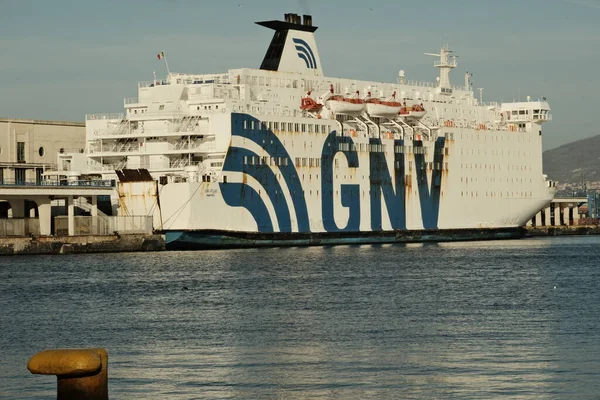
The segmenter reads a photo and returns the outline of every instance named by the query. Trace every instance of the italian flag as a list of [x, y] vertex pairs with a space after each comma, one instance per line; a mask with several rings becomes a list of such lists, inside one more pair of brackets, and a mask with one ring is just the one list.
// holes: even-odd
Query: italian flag
[[161, 53], [158, 53], [157, 57], [159, 60], [164, 58], [165, 56], [164, 57], [164, 52], [159, 52]]

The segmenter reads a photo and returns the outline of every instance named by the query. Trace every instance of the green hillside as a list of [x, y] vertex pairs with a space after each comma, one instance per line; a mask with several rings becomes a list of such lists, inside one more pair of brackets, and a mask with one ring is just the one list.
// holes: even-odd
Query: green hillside
[[600, 182], [600, 135], [570, 143], [554, 149], [543, 152], [543, 169], [550, 179], [558, 182], [561, 186], [565, 184], [571, 186], [580, 187], [583, 180], [587, 182], [589, 187], [591, 182]]

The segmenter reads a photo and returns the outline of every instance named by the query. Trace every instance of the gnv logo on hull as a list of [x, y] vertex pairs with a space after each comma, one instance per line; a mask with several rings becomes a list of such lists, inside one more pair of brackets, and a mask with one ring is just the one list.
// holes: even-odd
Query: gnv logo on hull
[[306, 64], [306, 67], [310, 69], [317, 69], [317, 62], [313, 52], [310, 46], [304, 40], [296, 38], [292, 38], [293, 42], [295, 43], [295, 47], [298, 53], [297, 53], [299, 58], [303, 59]]
[[[336, 131], [331, 131], [324, 141], [321, 154], [321, 193], [320, 197], [323, 228], [327, 232], [361, 232], [361, 208], [370, 207], [366, 217], [370, 219], [371, 232], [384, 231], [384, 206], [389, 218], [389, 230], [407, 230], [407, 196], [414, 188], [406, 182], [405, 153], [394, 152], [394, 164], [401, 167], [390, 169], [384, 152], [369, 152], [368, 165], [360, 165], [359, 153], [352, 145], [355, 141], [350, 137], [337, 135]], [[241, 182], [218, 183], [224, 200], [229, 206], [246, 208], [255, 220], [260, 232], [294, 232], [293, 219], [297, 224], [297, 232], [311, 233], [309, 210], [303, 185], [304, 176], [296, 169], [294, 161], [277, 135], [260, 124], [259, 120], [246, 114], [232, 113], [232, 135], [248, 140], [262, 153], [257, 153], [244, 147], [230, 146], [224, 162], [223, 171], [240, 172], [252, 178], [259, 184], [258, 190], [249, 185], [245, 179]], [[394, 146], [412, 145], [416, 150], [414, 156], [419, 205], [424, 229], [437, 229], [441, 198], [442, 172], [440, 167], [427, 173], [427, 161], [422, 141], [394, 140]], [[368, 196], [361, 196], [361, 187], [358, 183], [335, 185], [334, 159], [338, 153], [343, 153], [350, 168], [364, 168], [370, 174]], [[442, 166], [444, 162], [445, 137], [438, 137], [434, 144], [432, 164]], [[345, 226], [337, 226], [335, 212], [341, 207], [348, 209], [349, 218]], [[274, 171], [270, 162], [259, 161], [264, 157], [278, 158], [283, 160]], [[278, 226], [276, 231], [267, 202], [271, 203]], [[369, 145], [383, 146], [381, 139], [369, 139]], [[262, 129], [245, 128], [252, 123]], [[286, 190], [290, 196], [283, 195]]]

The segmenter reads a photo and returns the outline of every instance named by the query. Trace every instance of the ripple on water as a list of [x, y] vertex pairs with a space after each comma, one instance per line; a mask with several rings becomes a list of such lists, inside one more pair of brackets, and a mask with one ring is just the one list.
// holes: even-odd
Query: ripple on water
[[580, 237], [512, 241], [372, 246], [352, 246], [161, 253], [2, 258], [0, 265], [0, 349], [0, 398], [20, 399], [51, 398], [56, 382], [48, 377], [31, 376], [25, 368], [29, 356], [46, 348], [100, 346], [110, 350], [110, 398], [200, 399], [251, 398], [484, 398], [547, 399], [572, 397], [593, 398], [600, 390], [600, 289], [600, 237]]

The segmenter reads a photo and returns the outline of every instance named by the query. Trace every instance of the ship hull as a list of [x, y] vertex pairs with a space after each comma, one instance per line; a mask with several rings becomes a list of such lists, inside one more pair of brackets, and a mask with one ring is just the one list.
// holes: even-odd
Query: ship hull
[[281, 247], [312, 246], [377, 244], [468, 241], [512, 239], [518, 239], [524, 237], [524, 229], [519, 227], [510, 228], [468, 229], [384, 231], [378, 232], [349, 232], [327, 233], [263, 233], [216, 230], [182, 231], [166, 231], [166, 245], [168, 250], [193, 250], [218, 249], [269, 247]]
[[[221, 181], [193, 181], [166, 184], [160, 190], [160, 201], [150, 201], [160, 205], [160, 230], [165, 231], [168, 249], [193, 249], [427, 242], [516, 238], [523, 236], [520, 228], [552, 199], [552, 194], [541, 179], [534, 183], [534, 177], [542, 178], [541, 169], [520, 167], [528, 160], [523, 155], [539, 147], [538, 137], [516, 137], [527, 144], [517, 153], [507, 144], [505, 153], [486, 154], [486, 142], [467, 129], [447, 130], [428, 141], [417, 138], [365, 138], [342, 135], [333, 129], [326, 133], [314, 127], [313, 133], [273, 132], [267, 129], [252, 129], [262, 122], [247, 114], [232, 114], [232, 137], [223, 165]], [[498, 138], [515, 139], [513, 132], [490, 132]], [[513, 161], [518, 167], [500, 171], [499, 165]], [[317, 120], [311, 124], [329, 123]]]

